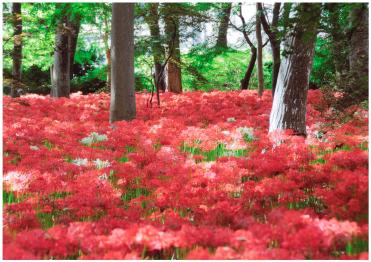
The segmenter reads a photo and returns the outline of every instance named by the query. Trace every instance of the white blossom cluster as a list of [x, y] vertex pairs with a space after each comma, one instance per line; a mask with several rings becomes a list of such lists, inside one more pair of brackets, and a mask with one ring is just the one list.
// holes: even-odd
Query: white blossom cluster
[[102, 134], [99, 134], [95, 132], [92, 132], [89, 136], [84, 138], [80, 140], [81, 143], [85, 145], [90, 145], [97, 142], [106, 141], [108, 139], [106, 135]]

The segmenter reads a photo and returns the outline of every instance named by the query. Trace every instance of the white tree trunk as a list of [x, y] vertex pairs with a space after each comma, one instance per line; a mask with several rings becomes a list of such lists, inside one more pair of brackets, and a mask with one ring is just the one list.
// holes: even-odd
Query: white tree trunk
[[297, 7], [297, 17], [292, 36], [288, 37], [285, 46], [285, 55], [280, 67], [277, 84], [270, 116], [270, 121], [269, 132], [279, 129], [289, 129], [293, 130], [295, 134], [306, 136], [306, 105], [310, 71], [311, 71], [314, 52], [314, 47], [320, 14], [320, 5], [316, 4], [299, 4]]

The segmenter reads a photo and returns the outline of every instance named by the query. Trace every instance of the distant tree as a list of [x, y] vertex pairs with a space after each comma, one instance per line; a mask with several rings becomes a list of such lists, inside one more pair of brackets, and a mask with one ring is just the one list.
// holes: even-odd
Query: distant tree
[[273, 15], [271, 23], [269, 24], [264, 11], [263, 7], [261, 3], [257, 3], [258, 14], [260, 15], [260, 20], [264, 30], [268, 37], [271, 45], [273, 59], [272, 82], [272, 95], [274, 96], [276, 84], [278, 76], [281, 61], [280, 56], [280, 47], [281, 41], [279, 36], [278, 27], [279, 18], [281, 3], [275, 3], [273, 10]]
[[157, 88], [162, 91], [165, 91], [166, 89], [165, 75], [163, 74], [160, 76], [162, 70], [161, 66], [165, 56], [163, 47], [161, 41], [159, 22], [160, 16], [158, 11], [159, 3], [148, 3], [148, 8], [146, 16], [145, 14], [145, 19], [148, 25], [150, 30], [151, 40], [151, 45], [153, 56], [155, 68], [155, 83], [159, 83], [158, 84]]
[[112, 75], [111, 92], [110, 115], [110, 121], [111, 123], [122, 120], [133, 120], [136, 116], [136, 108], [134, 80], [134, 4], [130, 3], [113, 3], [112, 8], [111, 57], [112, 68], [111, 69]]
[[81, 18], [80, 14], [77, 14], [69, 19], [68, 20], [68, 29], [70, 32], [70, 40], [69, 44], [70, 56], [69, 60], [70, 62], [70, 79], [74, 78], [73, 77], [73, 69], [74, 59], [76, 51], [77, 46], [77, 42], [80, 30], [81, 24]]
[[285, 42], [284, 58], [281, 64], [270, 117], [270, 121], [269, 132], [273, 131], [277, 129], [289, 129], [293, 130], [295, 134], [306, 136], [306, 105], [310, 71], [311, 70], [314, 52], [314, 45], [317, 33], [317, 29], [321, 12], [321, 4], [300, 3], [296, 7], [296, 14], [293, 27], [288, 33]]
[[12, 3], [12, 10], [13, 28], [14, 32], [13, 37], [13, 50], [12, 55], [13, 61], [12, 76], [11, 93], [11, 97], [15, 97], [19, 96], [19, 89], [21, 85], [22, 67], [22, 22], [21, 3]]
[[232, 6], [232, 3], [222, 3], [221, 9], [221, 13], [218, 31], [218, 36], [217, 41], [215, 47], [220, 49], [224, 48], [224, 49], [228, 47], [227, 42], [227, 36], [229, 23]]
[[259, 10], [259, 5], [257, 2], [256, 7], [256, 29], [257, 49], [257, 54], [258, 66], [257, 64], [258, 72], [258, 95], [261, 97], [263, 93], [264, 88], [264, 84], [263, 65], [263, 52], [262, 54], [263, 49], [262, 36], [261, 31], [261, 27], [260, 14], [261, 10]]
[[51, 80], [52, 84], [51, 97], [69, 97], [70, 91], [70, 62], [71, 57], [70, 50], [70, 39], [71, 33], [70, 29], [67, 25], [69, 24], [68, 17], [68, 10], [72, 7], [67, 3], [58, 3], [56, 7], [56, 11], [58, 12], [58, 17], [57, 28], [55, 38], [54, 63], [51, 69]]
[[178, 4], [168, 3], [163, 4], [163, 16], [165, 24], [165, 32], [168, 45], [168, 52], [170, 52], [170, 58], [167, 64], [167, 86], [169, 92], [180, 93], [182, 92], [181, 69], [180, 46], [179, 28], [180, 24], [180, 18], [179, 11], [177, 12]]
[[343, 107], [345, 107], [354, 104], [358, 104], [368, 98], [368, 68], [369, 60], [368, 62], [369, 46], [368, 41], [369, 37], [368, 30], [368, 18], [369, 14], [368, 9], [368, 4], [364, 3], [356, 3], [351, 11], [349, 18], [349, 23], [350, 27], [348, 32], [349, 46], [349, 71], [347, 84], [341, 89], [344, 93], [343, 97], [338, 103]]
[[248, 89], [249, 88], [249, 84], [255, 64], [257, 56], [257, 50], [255, 46], [251, 40], [250, 41], [249, 35], [251, 32], [251, 28], [248, 28], [248, 26], [242, 13], [242, 5], [240, 2], [238, 5], [238, 17], [240, 18], [242, 25], [241, 27], [237, 27], [237, 26], [230, 22], [233, 28], [242, 33], [247, 44], [249, 45], [251, 54], [249, 64], [243, 79], [241, 80], [241, 84], [240, 86], [242, 90]]

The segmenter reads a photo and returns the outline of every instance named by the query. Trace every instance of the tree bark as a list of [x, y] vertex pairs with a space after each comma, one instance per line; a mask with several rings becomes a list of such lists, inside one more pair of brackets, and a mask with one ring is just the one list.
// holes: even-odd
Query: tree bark
[[257, 54], [257, 50], [253, 43], [252, 42], [249, 37], [249, 33], [246, 31], [246, 27], [247, 27], [245, 19], [242, 13], [242, 3], [239, 3], [238, 8], [239, 13], [238, 14], [242, 24], [242, 27], [238, 27], [232, 23], [230, 23], [232, 27], [238, 31], [242, 32], [245, 39], [250, 48], [251, 53], [250, 60], [247, 70], [244, 77], [240, 82], [240, 86], [241, 90], [248, 89], [252, 73], [256, 60]]
[[73, 21], [69, 21], [69, 27], [71, 35], [70, 40], [70, 79], [74, 78], [73, 77], [74, 61], [74, 57], [76, 52], [78, 36], [79, 35], [81, 23], [80, 22], [80, 18], [77, 18]]
[[51, 97], [69, 97], [70, 91], [70, 40], [70, 31], [68, 27], [65, 27], [68, 23], [67, 11], [70, 5], [71, 4], [57, 4], [57, 8], [61, 8], [61, 16], [59, 20], [57, 25], [57, 29], [55, 39], [54, 62], [52, 69], [52, 84]]
[[112, 75], [111, 92], [110, 115], [110, 121], [111, 123], [122, 120], [133, 120], [136, 116], [136, 107], [134, 82], [134, 4], [130, 3], [112, 3], [112, 25], [111, 48]]
[[224, 49], [228, 47], [227, 43], [227, 36], [228, 28], [230, 17], [231, 10], [232, 6], [232, 3], [223, 3], [221, 20], [220, 21], [218, 33], [218, 36], [216, 44], [216, 48]]
[[261, 97], [263, 93], [264, 87], [263, 64], [262, 57], [263, 53], [262, 52], [263, 48], [261, 30], [260, 11], [259, 12], [258, 5], [259, 5], [257, 2], [256, 7], [257, 5], [256, 12], [257, 10], [256, 19], [256, 30], [257, 46], [257, 50], [258, 70], [258, 93], [259, 97]]
[[272, 82], [272, 96], [274, 96], [280, 65], [281, 62], [280, 57], [280, 43], [281, 43], [278, 37], [278, 33], [277, 29], [281, 4], [282, 3], [275, 3], [274, 5], [273, 12], [273, 16], [271, 25], [269, 25], [267, 20], [263, 12], [262, 4], [260, 3], [257, 4], [260, 15], [260, 20], [262, 24], [263, 28], [265, 32], [268, 36], [271, 46], [273, 59]]
[[166, 9], [166, 14], [164, 18], [165, 22], [165, 32], [167, 37], [170, 55], [170, 58], [167, 65], [167, 86], [169, 92], [180, 93], [182, 92], [181, 73], [180, 47], [179, 32], [179, 18], [177, 15], [171, 14], [171, 8], [173, 4], [165, 4], [167, 8]]
[[21, 89], [21, 80], [22, 72], [21, 74], [22, 60], [22, 24], [21, 7], [21, 3], [13, 3], [12, 6], [13, 25], [14, 35], [14, 41], [12, 57], [13, 59], [12, 76], [11, 93], [11, 97], [15, 98], [19, 96], [19, 89]]
[[356, 7], [351, 11], [350, 18], [351, 31], [350, 32], [350, 41], [349, 64], [349, 79], [348, 88], [351, 90], [345, 90], [347, 95], [342, 98], [345, 107], [352, 104], [357, 104], [367, 99], [368, 99], [368, 58], [369, 50], [368, 41], [369, 37], [368, 32], [368, 4], [356, 4]]
[[321, 10], [321, 4], [316, 4], [301, 3], [297, 5], [297, 12], [296, 23], [292, 32], [285, 42], [285, 56], [281, 64], [277, 84], [275, 95], [273, 101], [272, 110], [270, 116], [270, 123], [269, 132], [279, 129], [289, 129], [293, 130], [294, 134], [306, 136], [306, 104], [308, 87], [314, 52], [314, 47]]
[[251, 47], [251, 56], [249, 64], [246, 72], [244, 77], [241, 81], [241, 89], [244, 90], [248, 89], [249, 85], [249, 84], [253, 70], [256, 61], [257, 55], [257, 51], [255, 47]]
[[164, 58], [164, 52], [163, 48], [161, 44], [161, 40], [159, 24], [159, 15], [158, 11], [159, 3], [149, 3], [149, 14], [145, 17], [146, 21], [149, 26], [151, 38], [151, 47], [152, 49], [155, 68], [155, 83], [158, 83], [158, 87], [155, 87], [164, 92], [166, 89], [166, 83], [164, 75], [160, 76], [162, 61]]

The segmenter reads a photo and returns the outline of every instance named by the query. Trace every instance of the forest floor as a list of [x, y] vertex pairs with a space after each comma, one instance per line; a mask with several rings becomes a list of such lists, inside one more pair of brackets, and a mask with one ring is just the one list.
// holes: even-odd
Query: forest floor
[[320, 91], [309, 91], [307, 114], [308, 135], [306, 139], [279, 132], [267, 134], [272, 99], [268, 90], [261, 99], [255, 91], [204, 92], [190, 92], [179, 95], [161, 94], [161, 107], [147, 108], [148, 94], [137, 94], [137, 120], [117, 122], [112, 129], [109, 124], [109, 95], [103, 93], [86, 95], [72, 94], [70, 99], [54, 99], [36, 95], [28, 95], [15, 99], [4, 96], [3, 161], [3, 250], [5, 259], [138, 259], [143, 258], [182, 259], [368, 259], [368, 111], [357, 107], [350, 108], [343, 114], [336, 116], [325, 104]]

